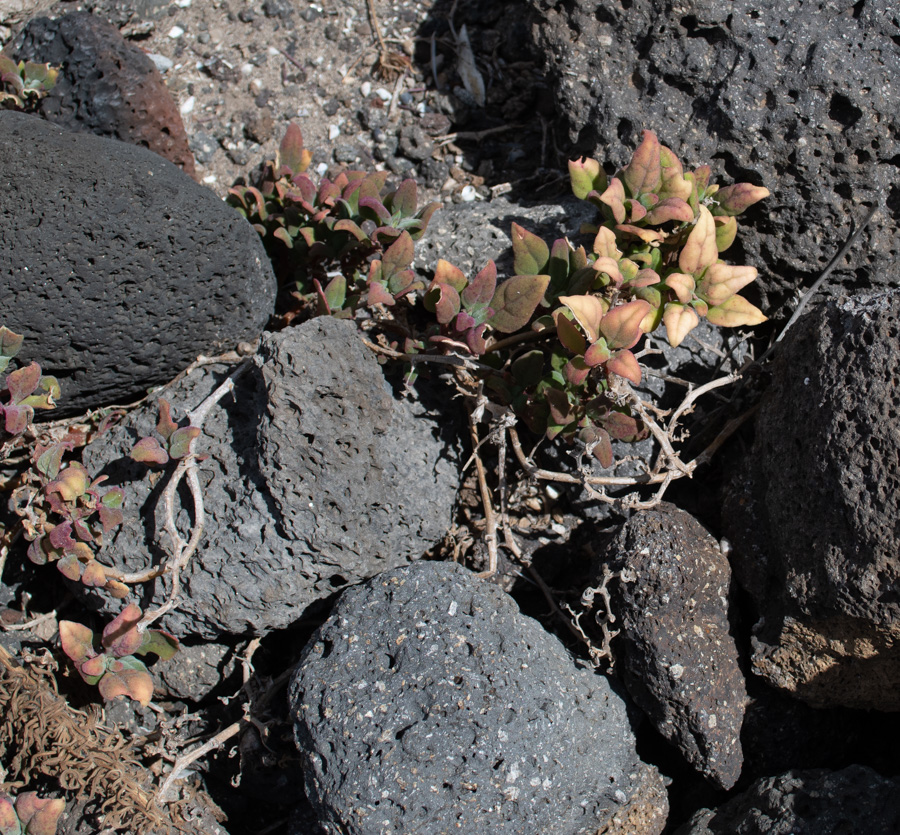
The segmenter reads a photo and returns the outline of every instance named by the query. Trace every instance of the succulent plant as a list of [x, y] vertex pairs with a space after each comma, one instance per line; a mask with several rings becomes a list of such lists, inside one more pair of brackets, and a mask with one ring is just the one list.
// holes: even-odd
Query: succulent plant
[[[0, 414], [3, 418], [2, 429], [9, 437], [23, 434], [32, 421], [35, 409], [53, 409], [60, 392], [59, 383], [55, 377], [42, 375], [40, 365], [34, 362], [26, 366], [22, 367], [8, 373], [0, 386]], [[0, 330], [0, 374], [5, 373], [10, 361], [18, 354], [24, 341], [23, 337], [2, 326]]]
[[152, 697], [153, 681], [145, 665], [133, 656], [152, 652], [162, 660], [169, 660], [180, 648], [176, 637], [160, 630], [141, 631], [138, 627], [143, 615], [137, 604], [129, 604], [117, 617], [106, 626], [99, 637], [85, 625], [69, 621], [59, 621], [59, 632], [62, 649], [72, 661], [86, 683], [97, 686], [104, 699], [111, 700], [120, 696], [128, 696], [146, 707]]
[[65, 803], [62, 799], [40, 798], [34, 791], [18, 794], [14, 799], [6, 794], [0, 792], [0, 835], [55, 835], [59, 819], [65, 807]]
[[56, 82], [59, 70], [48, 65], [26, 61], [15, 62], [7, 56], [0, 54], [0, 108], [31, 111], [35, 109], [37, 102], [52, 89]]
[[192, 443], [202, 430], [191, 425], [180, 427], [172, 420], [170, 404], [165, 399], [159, 398], [159, 418], [156, 428], [163, 441], [162, 445], [155, 437], [147, 437], [140, 439], [130, 453], [133, 460], [146, 464], [163, 466], [173, 459], [182, 459], [191, 452]]

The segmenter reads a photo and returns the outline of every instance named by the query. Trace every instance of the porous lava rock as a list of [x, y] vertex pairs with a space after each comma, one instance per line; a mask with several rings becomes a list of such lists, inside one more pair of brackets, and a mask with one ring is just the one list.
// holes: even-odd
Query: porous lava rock
[[22, 356], [59, 378], [63, 394], [54, 418], [136, 398], [150, 387], [167, 381], [201, 354], [217, 355], [256, 338], [273, 312], [276, 280], [257, 234], [241, 216], [170, 163], [147, 149], [87, 134], [69, 132], [38, 117], [0, 111], [0, 277], [4, 325], [27, 336]]
[[602, 832], [660, 833], [666, 821], [667, 803], [660, 774], [637, 758], [625, 705], [604, 677], [576, 667], [560, 643], [533, 620], [520, 614], [511, 598], [455, 563], [422, 562], [382, 574], [342, 594], [331, 615], [305, 647], [290, 687], [289, 697], [297, 744], [304, 761], [307, 792], [327, 831], [351, 833], [399, 832], [422, 833], [479, 832], [558, 835]]
[[715, 809], [701, 809], [674, 835], [798, 835], [805, 833], [820, 835], [842, 835], [853, 832], [886, 835], [900, 831], [900, 780], [883, 777], [871, 769], [860, 765], [852, 765], [839, 771], [813, 770], [793, 770], [781, 775], [759, 779], [746, 791]]
[[54, 19], [43, 17], [31, 19], [14, 41], [11, 50], [16, 60], [29, 60], [61, 67], [55, 87], [40, 101], [39, 112], [44, 118], [70, 130], [87, 132], [148, 148], [181, 168], [187, 175], [194, 176], [194, 161], [178, 108], [159, 71], [145, 52], [125, 39], [116, 28], [98, 17], [84, 12], [73, 12]]
[[896, 419], [900, 409], [900, 292], [874, 291], [828, 302], [802, 317], [783, 341], [774, 365], [772, 384], [758, 416], [754, 446], [744, 469], [734, 476], [722, 514], [735, 548], [735, 573], [753, 597], [761, 617], [754, 639], [754, 669], [774, 684], [787, 689], [816, 706], [831, 705], [888, 710], [900, 710], [900, 560], [896, 546], [900, 519], [900, 443]]
[[[609, 586], [614, 623], [620, 634], [612, 641], [618, 668], [630, 695], [649, 717], [656, 729], [678, 749], [689, 762], [720, 788], [730, 789], [739, 779], [743, 760], [740, 735], [747, 699], [745, 681], [738, 665], [738, 648], [730, 632], [729, 611], [731, 568], [713, 538], [696, 519], [673, 505], [664, 502], [657, 507], [632, 516], [605, 548], [600, 560], [602, 567], [620, 575]], [[603, 585], [600, 572], [592, 586]]]
[[[710, 162], [720, 182], [747, 181], [770, 188], [772, 195], [745, 215], [748, 221], [728, 255], [729, 262], [757, 266], [764, 311], [793, 291], [798, 281], [808, 284], [841, 246], [862, 206], [885, 200], [886, 210], [872, 221], [863, 247], [866, 285], [890, 283], [900, 254], [896, 223], [900, 215], [900, 49], [900, 22], [894, 0], [799, 0], [788, 5], [777, 0], [738, 0], [726, 4], [704, 0], [635, 0], [627, 3], [600, 4], [592, 0], [529, 0], [535, 19], [532, 30], [552, 81], [561, 118], [577, 148], [617, 167], [626, 164], [644, 129], [651, 129], [691, 168]], [[849, 271], [835, 280], [858, 288], [859, 277]]]
[[[201, 544], [183, 574], [179, 605], [162, 620], [163, 627], [177, 635], [214, 639], [223, 634], [263, 634], [286, 626], [345, 586], [418, 558], [441, 539], [449, 527], [459, 481], [452, 416], [431, 411], [421, 400], [396, 399], [372, 353], [362, 345], [353, 323], [324, 317], [262, 338], [257, 361], [236, 381], [235, 389], [209, 412], [195, 447], [210, 457], [198, 464], [206, 519]], [[165, 560], [170, 552], [161, 495], [167, 477], [146, 479], [146, 468], [126, 458], [137, 439], [154, 434], [158, 400], [156, 395], [120, 425], [85, 448], [85, 465], [126, 487], [125, 521], [115, 532], [100, 559], [134, 572]], [[230, 369], [213, 365], [193, 372], [161, 392], [179, 418], [198, 406], [222, 383]], [[169, 584], [158, 579], [145, 594], [144, 607], [163, 603]], [[186, 531], [192, 522], [189, 509], [178, 513], [179, 528]]]

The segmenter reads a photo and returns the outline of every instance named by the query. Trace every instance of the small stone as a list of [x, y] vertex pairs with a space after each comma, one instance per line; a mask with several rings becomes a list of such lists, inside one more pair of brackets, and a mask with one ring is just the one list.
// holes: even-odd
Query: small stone
[[183, 36], [185, 30], [180, 26], [176, 25], [171, 28], [167, 34], [169, 38], [173, 39], [177, 39]]
[[356, 146], [344, 143], [336, 146], [334, 150], [334, 158], [336, 162], [349, 163], [356, 162], [359, 158], [359, 152]]
[[211, 39], [209, 32], [205, 31], [198, 35], [197, 39], [200, 44], [206, 44], [210, 43]]
[[340, 29], [334, 24], [328, 24], [325, 28], [324, 33], [327, 40], [334, 42], [340, 39]]
[[323, 106], [323, 110], [326, 115], [330, 117], [334, 116], [340, 108], [340, 104], [337, 99], [333, 98], [326, 102]]
[[174, 66], [174, 62], [169, 58], [163, 55], [156, 53], [147, 53], [148, 57], [152, 60], [154, 64], [161, 73], [165, 73]]
[[250, 23], [256, 19], [256, 14], [252, 9], [246, 8], [241, 10], [238, 14], [238, 19], [242, 22], [246, 23]]
[[362, 96], [367, 97], [371, 94], [372, 88], [372, 84], [368, 81], [364, 81], [360, 86], [360, 92]]

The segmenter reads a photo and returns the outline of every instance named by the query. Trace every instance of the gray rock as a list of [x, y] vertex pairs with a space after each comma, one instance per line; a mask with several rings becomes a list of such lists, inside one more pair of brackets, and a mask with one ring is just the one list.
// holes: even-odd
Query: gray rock
[[604, 677], [576, 668], [562, 646], [536, 622], [521, 615], [512, 599], [457, 564], [425, 562], [385, 573], [342, 594], [332, 614], [305, 648], [289, 691], [297, 743], [305, 763], [308, 794], [327, 831], [351, 833], [428, 833], [463, 832], [530, 833], [662, 832], [668, 805], [659, 774], [637, 758], [624, 703]]
[[747, 791], [715, 809], [700, 809], [689, 822], [677, 830], [675, 835], [845, 835], [849, 833], [865, 833], [869, 835], [893, 835], [900, 830], [900, 780], [883, 778], [871, 769], [856, 764], [835, 772], [822, 770], [794, 771], [756, 781]]
[[154, 698], [167, 697], [173, 699], [199, 702], [206, 698], [217, 686], [235, 670], [236, 666], [233, 649], [226, 645], [209, 642], [196, 645], [182, 644], [174, 657], [163, 663], [157, 663], [152, 668], [154, 679]]
[[833, 705], [890, 710], [900, 709], [900, 560], [897, 555], [896, 532], [900, 524], [900, 463], [896, 419], [900, 404], [900, 353], [896, 350], [900, 328], [900, 292], [879, 291], [830, 302], [803, 317], [789, 333], [777, 357], [771, 387], [758, 418], [756, 440], [746, 468], [735, 476], [723, 514], [735, 547], [736, 574], [755, 599], [761, 616], [754, 645], [754, 669], [778, 686], [785, 687], [816, 706]]
[[[760, 268], [764, 311], [793, 290], [799, 278], [807, 283], [833, 257], [850, 230], [850, 218], [863, 215], [860, 207], [885, 199], [887, 210], [876, 217], [859, 249], [865, 253], [866, 283], [887, 284], [900, 255], [895, 229], [900, 210], [897, 168], [900, 152], [900, 25], [894, 0], [872, 0], [858, 5], [840, 0], [800, 0], [787, 8], [776, 0], [731, 2], [635, 0], [626, 4], [599, 4], [592, 0], [530, 0], [537, 17], [532, 34], [543, 53], [561, 115], [579, 148], [617, 166], [627, 163], [643, 128], [652, 129], [690, 167], [711, 162], [716, 176], [767, 186], [773, 195], [746, 215], [753, 228], [742, 227], [730, 261]], [[855, 273], [847, 272], [843, 282], [858, 283]]]
[[63, 397], [54, 418], [136, 398], [150, 386], [165, 382], [201, 354], [214, 355], [256, 338], [274, 308], [275, 280], [259, 238], [249, 224], [214, 195], [161, 157], [143, 148], [87, 134], [70, 133], [43, 120], [8, 111], [0, 113], [0, 284], [3, 289], [4, 324], [26, 335], [25, 359], [38, 361], [45, 372], [59, 377]]
[[[430, 412], [420, 400], [395, 400], [372, 353], [361, 344], [353, 324], [324, 317], [262, 338], [259, 356], [262, 363], [239, 378], [234, 392], [210, 412], [196, 447], [211, 456], [199, 465], [207, 518], [203, 538], [183, 577], [181, 605], [162, 620], [163, 627], [177, 635], [213, 639], [222, 634], [264, 634], [292, 623], [307, 609], [347, 585], [417, 558], [443, 536], [450, 524], [459, 478], [451, 422]], [[157, 413], [156, 396], [115, 430], [86, 448], [84, 462], [94, 473], [105, 467], [113, 483], [127, 484], [126, 519], [101, 557], [133, 572], [165, 558], [166, 538], [163, 532], [162, 483], [152, 485], [126, 456], [138, 438], [153, 433]], [[218, 366], [190, 375], [163, 392], [179, 417], [202, 402], [224, 378], [227, 369]], [[154, 606], [164, 601], [167, 586], [158, 581], [149, 593]], [[186, 529], [191, 519], [183, 509], [178, 520]]]
[[[610, 570], [627, 574], [611, 584], [611, 608], [619, 634], [612, 642], [618, 668], [630, 695], [649, 717], [656, 729], [698, 770], [720, 787], [728, 790], [738, 781], [743, 760], [740, 735], [747, 699], [746, 685], [738, 665], [738, 650], [729, 628], [728, 605], [731, 569], [711, 535], [689, 514], [665, 502], [656, 508], [634, 515], [607, 545], [599, 561]], [[593, 585], [600, 586], [600, 573]]]

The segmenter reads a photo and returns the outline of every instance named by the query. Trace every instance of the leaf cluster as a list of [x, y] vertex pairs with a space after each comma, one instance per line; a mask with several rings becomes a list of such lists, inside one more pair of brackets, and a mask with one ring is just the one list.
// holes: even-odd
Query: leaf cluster
[[163, 660], [169, 659], [177, 652], [179, 645], [175, 637], [161, 630], [139, 630], [139, 624], [143, 616], [140, 607], [133, 603], [126, 606], [118, 616], [105, 627], [99, 636], [84, 625], [69, 621], [59, 621], [60, 640], [63, 650], [72, 661], [85, 682], [91, 685], [97, 685], [102, 696], [109, 701], [120, 696], [127, 696], [146, 706], [152, 697], [153, 681], [144, 663], [134, 656], [153, 653]]
[[0, 54], [0, 108], [31, 112], [35, 110], [38, 103], [55, 85], [59, 70], [48, 63], [38, 63], [27, 61], [21, 61], [17, 63], [7, 56]]
[[14, 798], [0, 792], [0, 835], [55, 835], [59, 819], [65, 807], [65, 803], [62, 799], [40, 798], [35, 791], [20, 793]]

